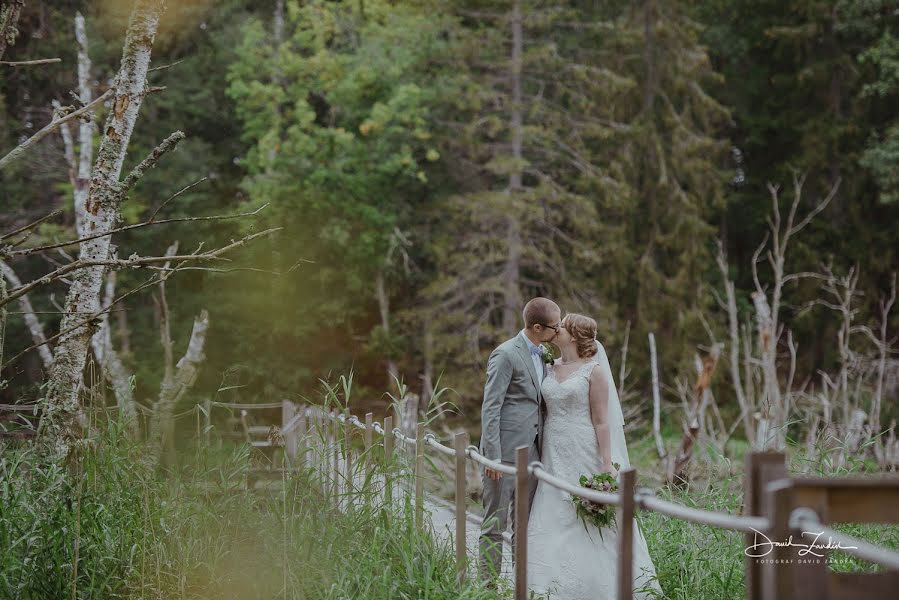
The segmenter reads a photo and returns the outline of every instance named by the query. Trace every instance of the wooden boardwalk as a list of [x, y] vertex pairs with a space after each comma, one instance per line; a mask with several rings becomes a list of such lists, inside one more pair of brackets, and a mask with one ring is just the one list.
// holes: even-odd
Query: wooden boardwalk
[[[453, 547], [456, 529], [456, 516], [454, 504], [430, 493], [426, 489], [424, 503], [424, 517], [434, 535], [439, 540]], [[466, 516], [466, 545], [468, 552], [468, 577], [477, 577], [478, 542], [482, 520], [480, 516], [469, 512]], [[514, 574], [512, 570], [512, 550], [510, 532], [504, 534], [502, 577], [511, 586], [514, 582]], [[407, 500], [414, 505], [414, 488], [411, 484], [411, 480], [394, 481], [392, 497], [396, 503], [401, 504]], [[354, 468], [354, 488], [359, 489], [364, 484], [365, 474], [361, 469]], [[338, 456], [337, 461], [338, 473], [346, 474], [346, 466], [343, 456]], [[382, 477], [368, 484], [377, 489], [385, 489]], [[346, 477], [338, 479], [338, 493], [343, 494], [345, 489]], [[306, 455], [311, 461], [315, 460], [315, 450]], [[307, 466], [314, 467], [314, 462], [307, 461]], [[345, 508], [345, 504], [341, 503], [341, 508]], [[329, 466], [333, 467], [333, 461]]]

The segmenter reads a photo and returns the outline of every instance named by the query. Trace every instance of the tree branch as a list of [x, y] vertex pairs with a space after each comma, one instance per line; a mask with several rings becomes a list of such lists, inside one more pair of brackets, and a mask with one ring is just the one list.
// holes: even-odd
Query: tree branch
[[160, 256], [142, 257], [135, 255], [126, 259], [86, 260], [82, 259], [76, 260], [30, 283], [10, 291], [7, 297], [0, 306], [7, 304], [38, 287], [49, 283], [71, 272], [81, 269], [97, 266], [105, 266], [122, 269], [139, 267], [159, 263], [164, 263], [170, 260], [199, 261], [224, 260], [219, 257], [229, 251], [242, 246], [257, 238], [269, 235], [284, 228], [279, 227], [252, 234], [221, 248], [208, 252], [177, 256]]
[[59, 126], [88, 112], [94, 107], [113, 95], [114, 88], [111, 88], [103, 94], [85, 106], [62, 117], [54, 118], [51, 122], [28, 139], [12, 150], [2, 158], [0, 158], [0, 169], [2, 169], [19, 158], [32, 146], [54, 131]]

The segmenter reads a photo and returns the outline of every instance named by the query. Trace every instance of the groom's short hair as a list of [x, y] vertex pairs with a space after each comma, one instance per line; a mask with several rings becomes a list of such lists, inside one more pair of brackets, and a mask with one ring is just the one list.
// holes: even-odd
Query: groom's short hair
[[557, 310], [561, 316], [561, 310], [557, 304], [548, 298], [540, 297], [535, 297], [526, 304], [523, 310], [523, 316], [525, 327], [529, 329], [535, 324], [540, 324], [547, 325], [549, 320], [552, 318], [552, 313]]

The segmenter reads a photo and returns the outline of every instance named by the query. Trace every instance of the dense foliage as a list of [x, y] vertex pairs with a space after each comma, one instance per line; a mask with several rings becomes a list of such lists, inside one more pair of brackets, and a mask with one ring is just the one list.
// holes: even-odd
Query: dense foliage
[[[837, 198], [798, 240], [788, 268], [811, 271], [830, 259], [838, 272], [859, 264], [864, 298], [857, 321], [866, 323], [897, 266], [899, 174], [899, 15], [887, 0], [769, 0], [542, 2], [538, 0], [248, 2], [170, 2], [154, 51], [154, 65], [176, 65], [151, 73], [151, 84], [167, 87], [145, 100], [127, 161], [133, 164], [172, 130], [184, 129], [188, 140], [140, 183], [122, 209], [129, 223], [147, 218], [165, 198], [203, 177], [209, 178], [165, 207], [160, 217], [223, 214], [262, 207], [261, 219], [194, 223], [145, 228], [117, 236], [114, 243], [128, 252], [159, 253], [176, 238], [184, 248], [234, 239], [250, 228], [281, 226], [282, 234], [243, 253], [230, 274], [188, 270], [169, 281], [175, 343], [186, 344], [192, 318], [203, 307], [210, 311], [211, 330], [197, 395], [276, 399], [301, 394], [327, 373], [354, 367], [359, 383], [371, 390], [385, 389], [389, 362], [415, 391], [440, 376], [475, 413], [486, 353], [518, 327], [515, 307], [534, 294], [554, 297], [565, 309], [597, 316], [605, 345], [616, 350], [630, 331], [630, 364], [640, 392], [648, 386], [646, 333], [656, 332], [665, 379], [691, 365], [696, 345], [709, 343], [703, 320], [720, 334], [726, 323], [712, 293], [722, 285], [714, 259], [716, 239], [725, 241], [742, 321], [751, 319], [752, 253], [765, 235], [771, 205], [767, 182], [789, 186], [792, 168], [808, 173], [806, 209], [840, 179]], [[103, 90], [117, 67], [128, 3], [27, 1], [8, 60], [60, 55], [61, 64], [3, 71], [0, 81], [0, 144], [7, 149], [48, 122], [53, 98], [65, 103], [75, 81], [73, 16], [78, 9], [86, 15], [96, 89]], [[61, 206], [66, 217], [44, 226], [28, 244], [72, 236], [71, 192], [59, 137], [53, 135], [11, 169], [0, 172], [4, 231]], [[151, 294], [132, 296], [114, 321], [141, 402], [154, 395], [162, 375], [157, 315]], [[797, 380], [837, 361], [837, 325], [827, 309], [799, 310], [816, 293], [813, 281], [790, 289], [789, 323], [803, 350]], [[40, 395], [41, 365], [32, 352], [4, 368], [4, 401]], [[56, 301], [65, 291], [60, 283], [31, 297], [49, 331], [57, 327]], [[13, 314], [8, 326], [7, 359], [31, 344], [23, 322]], [[35, 256], [12, 264], [24, 280], [46, 271], [49, 263]], [[121, 291], [139, 284], [143, 273], [123, 272], [118, 279]]]

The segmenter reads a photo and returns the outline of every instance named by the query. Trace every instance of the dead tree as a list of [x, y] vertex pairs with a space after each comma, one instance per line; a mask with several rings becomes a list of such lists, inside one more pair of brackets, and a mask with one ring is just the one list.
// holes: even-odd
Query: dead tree
[[720, 355], [720, 345], [715, 345], [710, 353], [699, 361], [697, 371], [697, 379], [692, 391], [686, 414], [686, 418], [683, 424], [683, 436], [677, 453], [669, 463], [667, 478], [669, 484], [677, 486], [682, 484], [688, 480], [686, 469], [692, 456], [695, 444], [700, 438], [700, 432], [704, 418], [703, 412], [708, 400], [712, 378]]
[[[178, 403], [194, 384], [204, 357], [205, 340], [209, 324], [208, 312], [203, 308], [199, 316], [195, 318], [191, 335], [186, 352], [176, 365], [173, 365], [173, 344], [170, 331], [170, 318], [165, 292], [165, 279], [159, 282], [160, 333], [164, 352], [165, 370], [158, 398], [154, 405], [150, 423], [150, 440], [153, 451], [153, 459], [164, 464], [172, 464], [174, 445], [174, 410]], [[174, 255], [177, 250], [177, 242], [169, 248], [167, 255]]]
[[[63, 212], [59, 210], [0, 236], [0, 261], [79, 245], [79, 257], [38, 278], [17, 286], [0, 296], [0, 309], [5, 312], [7, 303], [26, 300], [30, 292], [61, 279], [69, 285], [59, 333], [39, 341], [0, 366], [6, 366], [34, 348], [49, 350], [49, 344], [56, 342], [38, 434], [41, 447], [53, 460], [68, 457], [80, 433], [77, 424], [79, 390], [90, 343], [115, 378], [114, 386], [121, 401], [131, 390], [123, 385], [126, 374], [112, 347], [107, 313], [123, 299], [161, 281], [184, 267], [185, 262], [212, 263], [223, 259], [222, 255], [281, 228], [274, 228], [249, 235], [219, 248], [170, 256], [131, 256], [119, 259], [111, 242], [113, 234], [141, 227], [175, 222], [226, 219], [256, 215], [260, 210], [240, 215], [156, 219], [157, 214], [170, 201], [196, 184], [189, 185], [160, 204], [146, 222], [120, 227], [119, 207], [138, 180], [185, 136], [175, 131], [123, 179], [119, 179], [128, 145], [143, 97], [162, 88], [149, 88], [146, 79], [156, 29], [165, 4], [163, 0], [135, 0], [126, 35], [121, 66], [110, 90], [92, 100], [88, 84], [89, 62], [82, 18], [76, 19], [76, 36], [79, 42], [79, 98], [83, 104], [80, 108], [58, 107], [50, 123], [0, 159], [1, 169], [57, 128], [62, 133], [75, 189], [76, 239], [37, 246], [19, 248], [37, 226]], [[92, 125], [83, 123], [79, 129], [80, 150], [76, 168], [74, 144], [68, 124], [76, 118], [89, 117], [93, 108], [108, 99], [112, 100], [95, 162], [91, 167], [90, 144]], [[153, 271], [153, 276], [146, 282], [114, 298], [115, 278], [106, 279], [106, 299], [100, 303], [105, 274], [112, 269], [143, 268]], [[184, 390], [191, 377], [176, 374], [163, 398], [179, 396], [171, 389]], [[194, 354], [183, 360], [187, 374], [195, 363]], [[196, 328], [198, 338], [205, 334], [205, 317]], [[214, 273], [242, 270], [201, 267]]]
[[[51, 349], [47, 343], [43, 325], [37, 315], [27, 294], [22, 296], [18, 299], [24, 321], [33, 341], [37, 345], [40, 358], [47, 372], [50, 370], [53, 360]], [[12, 267], [0, 259], [0, 279], [5, 279], [12, 288], [17, 288], [22, 285], [15, 271]]]
[[[784, 393], [778, 375], [778, 345], [784, 330], [780, 317], [784, 287], [787, 283], [807, 277], [817, 277], [817, 273], [802, 272], [786, 273], [786, 258], [789, 242], [811, 222], [831, 201], [839, 189], [840, 180], [835, 183], [824, 198], [801, 219], [796, 215], [802, 198], [805, 176], [793, 174], [793, 201], [784, 221], [781, 209], [779, 187], [769, 184], [768, 188], [772, 203], [772, 214], [768, 221], [769, 231], [754, 253], [751, 265], [755, 290], [751, 295], [756, 315], [756, 338], [758, 358], [752, 356], [748, 328], [744, 341], [746, 390], [736, 392], [744, 395], [745, 407], [758, 406], [758, 424], [751, 442], [755, 449], [784, 448], [791, 395], [789, 386]], [[731, 308], [728, 300], [728, 311], [730, 317], [731, 355], [731, 371], [736, 389], [739, 378], [734, 350], [739, 344], [735, 337], [736, 310]], [[771, 294], [760, 280], [758, 267], [763, 251], [771, 272]], [[759, 367], [762, 386], [760, 402], [756, 403], [753, 397], [753, 367], [756, 363]], [[790, 378], [795, 372], [795, 352], [791, 351]], [[723, 270], [724, 264], [718, 263]]]
[[135, 406], [131, 384], [131, 375], [124, 365], [113, 344], [109, 313], [115, 298], [115, 293], [117, 277], [115, 271], [110, 271], [106, 278], [104, 298], [101, 309], [102, 314], [98, 318], [99, 323], [96, 332], [91, 339], [91, 344], [94, 354], [102, 368], [103, 374], [112, 387], [120, 413], [130, 434], [135, 438], [139, 432], [138, 416]]
[[14, 44], [18, 35], [17, 23], [25, 3], [24, 0], [12, 0], [8, 2], [4, 2], [2, 7], [0, 7], [0, 58], [2, 58], [5, 52], [7, 47]]
[[[65, 157], [69, 168], [69, 180], [73, 190], [73, 201], [76, 233], [79, 238], [87, 237], [90, 233], [87, 229], [88, 217], [86, 209], [91, 168], [93, 160], [92, 143], [95, 127], [93, 119], [81, 119], [78, 124], [77, 135], [78, 144], [77, 151], [69, 123], [63, 123], [59, 128], [64, 144]], [[97, 329], [91, 339], [91, 346], [104, 376], [112, 387], [120, 413], [125, 420], [129, 432], [134, 436], [138, 434], [138, 423], [131, 384], [131, 378], [112, 342], [111, 326], [107, 310], [99, 318]], [[88, 43], [84, 17], [77, 12], [74, 20], [77, 45], [77, 72], [78, 94], [81, 101], [86, 104], [92, 102], [93, 92], [90, 85], [91, 63], [88, 50]], [[106, 277], [104, 298], [102, 309], [108, 309], [115, 296], [116, 276], [114, 271], [110, 271]]]
[[747, 441], [756, 439], [755, 430], [752, 418], [754, 411], [754, 403], [751, 393], [748, 393], [741, 378], [739, 320], [737, 309], [734, 283], [729, 277], [727, 264], [723, 249], [723, 244], [719, 241], [718, 246], [717, 263], [724, 281], [726, 304], [722, 303], [726, 309], [728, 317], [729, 351], [729, 367], [733, 386], [740, 410], [740, 419]]
[[[129, 21], [120, 68], [113, 87], [113, 107], [105, 124], [85, 206], [86, 230], [92, 232], [107, 232], [114, 229], [119, 219], [119, 207], [129, 188], [134, 185], [139, 174], [132, 173], [121, 183], [119, 179], [129, 141], [147, 88], [146, 79], [158, 24], [165, 5], [164, 0], [137, 0]], [[44, 401], [45, 411], [39, 427], [39, 439], [53, 457], [69, 456], [73, 442], [77, 437], [75, 419], [78, 409], [78, 391], [93, 329], [87, 324], [80, 324], [81, 315], [98, 312], [101, 287], [106, 268], [101, 264], [80, 269], [74, 275], [66, 300], [61, 329], [68, 332], [59, 342]], [[110, 236], [104, 236], [80, 243], [79, 259], [83, 261], [108, 260], [110, 255]], [[175, 147], [177, 139], [156, 153], [141, 165], [146, 169], [153, 166], [164, 151]]]

